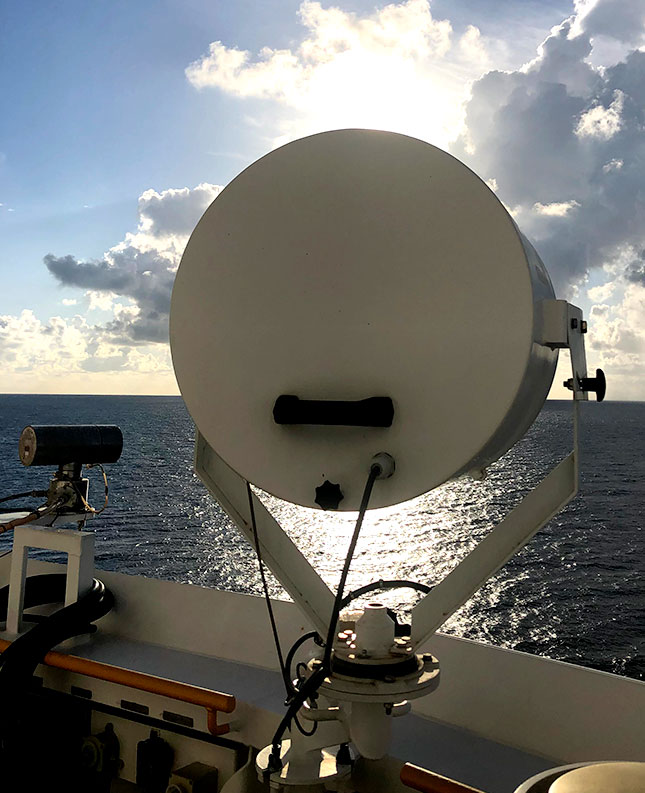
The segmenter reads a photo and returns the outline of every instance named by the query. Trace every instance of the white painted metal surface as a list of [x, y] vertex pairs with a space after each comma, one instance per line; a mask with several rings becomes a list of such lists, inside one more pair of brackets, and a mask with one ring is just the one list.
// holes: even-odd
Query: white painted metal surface
[[[314, 507], [315, 488], [327, 480], [340, 484], [344, 497], [339, 509], [357, 509], [371, 456], [384, 450], [396, 459], [396, 474], [375, 488], [371, 507], [396, 503], [425, 492], [458, 473], [485, 466], [511, 446], [532, 423], [551, 385], [558, 350], [540, 343], [539, 303], [555, 297], [547, 274], [538, 257], [497, 198], [480, 179], [456, 159], [427, 143], [398, 134], [361, 130], [343, 130], [311, 136], [275, 150], [245, 170], [214, 201], [191, 236], [174, 284], [171, 314], [171, 342], [174, 366], [184, 400], [200, 432], [230, 467], [262, 489], [293, 502]], [[305, 399], [354, 400], [387, 395], [394, 400], [394, 422], [390, 428], [289, 426], [274, 424], [272, 410], [277, 396], [290, 393]]]
[[76, 530], [43, 528], [26, 525], [14, 528], [13, 546], [7, 616], [7, 631], [9, 635], [14, 636], [20, 633], [24, 602], [25, 580], [27, 576], [28, 553], [30, 548], [56, 550], [68, 554], [65, 602], [65, 606], [73, 603], [91, 587], [94, 574], [94, 533]]
[[597, 764], [591, 764], [569, 771], [555, 781], [551, 786], [549, 793], [606, 793], [610, 791], [614, 793], [642, 793], [645, 789], [645, 762], [608, 762]]

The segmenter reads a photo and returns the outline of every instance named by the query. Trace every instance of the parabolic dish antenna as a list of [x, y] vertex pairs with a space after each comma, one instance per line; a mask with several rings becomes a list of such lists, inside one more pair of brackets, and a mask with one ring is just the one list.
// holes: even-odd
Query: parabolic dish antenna
[[280, 498], [313, 508], [324, 482], [339, 486], [341, 510], [357, 510], [372, 456], [385, 451], [395, 459], [396, 475], [378, 483], [370, 507], [388, 506], [415, 497], [460, 474], [487, 466], [521, 437], [539, 412], [551, 385], [558, 351], [539, 343], [541, 301], [554, 299], [553, 287], [540, 260], [497, 197], [470, 169], [437, 147], [400, 134], [363, 130], [343, 130], [319, 134], [289, 143], [258, 160], [234, 179], [207, 209], [188, 242], [173, 289], [170, 332], [173, 361], [181, 393], [201, 434], [222, 459], [243, 478]]

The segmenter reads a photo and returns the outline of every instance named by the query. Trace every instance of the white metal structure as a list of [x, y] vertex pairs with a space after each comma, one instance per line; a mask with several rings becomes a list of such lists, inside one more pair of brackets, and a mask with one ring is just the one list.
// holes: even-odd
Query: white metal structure
[[[102, 572], [116, 604], [101, 620], [99, 633], [69, 652], [49, 652], [40, 668], [46, 714], [51, 689], [86, 705], [82, 717], [92, 722], [88, 746], [112, 752], [126, 790], [140, 783], [142, 744], [167, 740], [176, 758], [167, 789], [227, 793], [285, 790], [391, 793], [403, 790], [402, 761], [411, 761], [492, 793], [548, 793], [572, 793], [585, 761], [643, 759], [645, 683], [436, 633], [449, 616], [576, 494], [578, 483], [578, 403], [593, 386], [587, 378], [582, 313], [556, 298], [543, 265], [499, 201], [471, 171], [444, 152], [405, 135], [348, 129], [302, 139], [275, 151], [245, 170], [212, 204], [190, 239], [173, 294], [171, 332], [173, 359], [182, 392], [196, 424], [195, 471], [296, 603], [273, 602], [278, 633], [287, 644], [334, 629], [324, 652], [310, 652], [299, 685], [321, 678], [313, 696], [295, 698], [300, 718], [319, 727], [313, 735], [283, 734], [284, 690], [263, 602], [253, 596]], [[380, 460], [370, 507], [401, 502], [466, 472], [477, 476], [526, 432], [546, 397], [560, 348], [571, 350], [574, 450], [468, 555], [413, 608], [410, 635], [398, 634], [384, 607], [377, 602], [335, 624], [335, 597], [248, 484], [311, 507], [324, 483], [343, 491], [339, 509], [357, 509], [368, 471]], [[3, 649], [20, 632], [26, 574], [57, 572], [61, 566], [27, 559], [28, 547], [54, 548], [68, 552], [66, 604], [81, 596], [92, 578], [92, 534], [17, 526], [12, 557], [0, 559], [0, 578], [9, 581], [7, 627], [0, 637]], [[283, 396], [349, 405], [349, 413], [309, 412], [324, 421], [277, 420], [277, 400]], [[389, 423], [345, 421], [363, 410], [358, 401], [375, 397], [389, 399], [394, 414]], [[598, 772], [618, 792], [619, 769]], [[643, 767], [628, 766], [626, 774], [642, 779]], [[465, 790], [457, 782], [439, 790]]]
[[[357, 510], [370, 458], [384, 450], [396, 459], [397, 473], [374, 490], [371, 507], [395, 504], [426, 492], [457, 474], [485, 468], [522, 436], [541, 408], [552, 381], [559, 346], [546, 345], [543, 335], [554, 293], [545, 267], [497, 197], [472, 171], [450, 155], [422, 141], [398, 134], [363, 130], [343, 130], [307, 137], [275, 150], [249, 167], [227, 186], [208, 209], [191, 236], [178, 271], [172, 297], [170, 333], [174, 368], [184, 400], [202, 436], [236, 472], [268, 493], [313, 508], [316, 487], [326, 480], [340, 484], [344, 496], [339, 509]], [[283, 426], [274, 423], [272, 410], [278, 396], [287, 394], [310, 400], [360, 400], [376, 396], [389, 396], [394, 402], [394, 419], [390, 428]]]
[[61, 551], [68, 556], [65, 605], [76, 602], [91, 586], [94, 574], [94, 533], [87, 531], [29, 526], [18, 526], [14, 531], [10, 585], [6, 628], [7, 634], [13, 637], [17, 636], [23, 628], [22, 624], [25, 584], [27, 573], [28, 553], [31, 548]]
[[[376, 482], [370, 506], [390, 505], [415, 496], [465, 472], [477, 475], [515, 443], [532, 423], [549, 391], [560, 347], [571, 349], [575, 449], [471, 553], [413, 609], [411, 638], [399, 640], [371, 608], [334, 643], [334, 666], [317, 691], [328, 699], [327, 708], [303, 704], [302, 718], [337, 726], [314, 738], [294, 737], [278, 751], [279, 732], [258, 760], [258, 768], [278, 786], [303, 786], [346, 777], [337, 747], [350, 740], [364, 757], [377, 759], [387, 754], [392, 718], [410, 710], [406, 702], [436, 688], [440, 675], [436, 657], [414, 653], [471, 595], [577, 493], [577, 400], [587, 399], [582, 313], [556, 297], [542, 262], [493, 193], [464, 165], [435, 147], [402, 135], [360, 130], [343, 130], [309, 137], [284, 146], [251, 165], [218, 196], [193, 232], [178, 272], [172, 299], [171, 344], [179, 386], [198, 429], [195, 464], [197, 473], [244, 534], [259, 545], [263, 559], [322, 635], [334, 621], [331, 592], [247, 485], [247, 481], [287, 500], [314, 507], [324, 486], [336, 490], [335, 508], [356, 510], [373, 456], [385, 452], [394, 459], [395, 474]], [[329, 409], [330, 400], [356, 415], [358, 401], [389, 398], [394, 413], [386, 420], [355, 421]], [[309, 412], [284, 415], [278, 405], [284, 400], [306, 401]], [[326, 656], [309, 661], [311, 679], [328, 663]]]

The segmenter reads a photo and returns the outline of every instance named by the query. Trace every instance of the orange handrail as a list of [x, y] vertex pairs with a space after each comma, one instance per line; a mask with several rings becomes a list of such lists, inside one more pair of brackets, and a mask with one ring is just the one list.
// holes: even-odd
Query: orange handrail
[[482, 791], [414, 765], [407, 762], [401, 769], [400, 778], [401, 782], [406, 786], [423, 793], [482, 793]]
[[[229, 724], [218, 725], [217, 720], [217, 712], [232, 713], [236, 706], [236, 700], [234, 696], [187, 684], [115, 666], [101, 662], [62, 653], [50, 651], [44, 657], [42, 662], [47, 665], [56, 668], [163, 696], [176, 700], [206, 708], [208, 729], [214, 735], [221, 735], [229, 732]], [[0, 638], [0, 651], [4, 651], [12, 642]]]

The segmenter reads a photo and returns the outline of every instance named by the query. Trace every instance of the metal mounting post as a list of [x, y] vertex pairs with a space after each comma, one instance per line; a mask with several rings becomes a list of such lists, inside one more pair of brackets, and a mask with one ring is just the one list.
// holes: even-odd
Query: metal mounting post
[[60, 551], [68, 555], [65, 606], [75, 602], [91, 587], [94, 575], [94, 533], [85, 531], [62, 529], [43, 528], [25, 525], [16, 527], [14, 531], [6, 630], [8, 634], [16, 636], [20, 633], [24, 604], [25, 581], [27, 574], [28, 552], [30, 548]]

